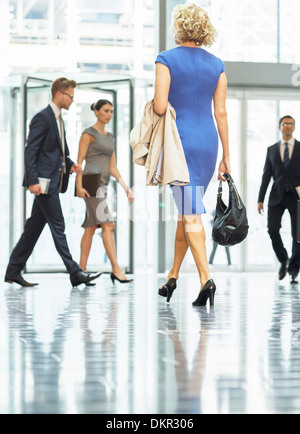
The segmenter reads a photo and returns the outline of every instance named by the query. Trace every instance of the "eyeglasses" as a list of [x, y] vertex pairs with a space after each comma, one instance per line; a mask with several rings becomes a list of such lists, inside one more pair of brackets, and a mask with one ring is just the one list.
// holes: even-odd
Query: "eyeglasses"
[[61, 91], [61, 93], [66, 95], [69, 96], [73, 101], [74, 99], [74, 95], [71, 95], [68, 93]]
[[285, 123], [280, 124], [285, 127], [288, 126], [294, 126], [295, 125], [292, 121], [291, 123], [283, 122]]

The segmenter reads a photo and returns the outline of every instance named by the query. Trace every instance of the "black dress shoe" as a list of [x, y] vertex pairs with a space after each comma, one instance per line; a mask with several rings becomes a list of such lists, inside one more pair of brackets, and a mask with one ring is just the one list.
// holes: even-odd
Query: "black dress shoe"
[[16, 274], [12, 276], [5, 276], [5, 282], [10, 283], [16, 283], [24, 287], [33, 287], [38, 285], [38, 283], [30, 283], [25, 280], [20, 274]]
[[286, 275], [287, 271], [287, 261], [281, 263], [281, 266], [279, 270], [279, 280], [283, 280]]
[[296, 280], [298, 273], [296, 274], [297, 273], [293, 274], [291, 274], [291, 284], [296, 284], [299, 282]]
[[79, 271], [73, 275], [70, 276], [70, 280], [73, 287], [76, 287], [80, 285], [81, 284], [88, 284], [92, 281], [99, 277], [102, 273], [92, 274], [86, 273], [82, 271]]

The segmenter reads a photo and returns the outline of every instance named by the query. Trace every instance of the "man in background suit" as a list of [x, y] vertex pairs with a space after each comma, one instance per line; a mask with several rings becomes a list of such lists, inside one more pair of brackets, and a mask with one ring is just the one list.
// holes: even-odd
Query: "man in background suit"
[[[270, 193], [268, 207], [268, 230], [274, 251], [281, 265], [279, 271], [279, 280], [283, 279], [288, 271], [294, 284], [299, 271], [300, 257], [300, 243], [297, 243], [297, 205], [298, 195], [296, 189], [300, 184], [300, 142], [294, 139], [293, 135], [295, 128], [295, 120], [288, 115], [281, 118], [279, 122], [279, 129], [282, 134], [282, 140], [267, 149], [267, 153], [258, 200], [258, 210], [260, 214], [263, 210], [263, 204], [265, 196], [271, 177], [273, 177], [274, 182]], [[292, 255], [288, 262], [288, 254], [283, 244], [280, 234], [281, 223], [282, 217], [286, 209], [290, 212], [292, 235], [293, 240]]]
[[[74, 89], [78, 86], [75, 81], [60, 77], [51, 84], [52, 100], [48, 106], [34, 116], [30, 124], [25, 150], [25, 175], [23, 184], [35, 197], [30, 218], [26, 221], [23, 234], [12, 253], [6, 270], [5, 281], [9, 283], [17, 283], [23, 286], [32, 286], [37, 285], [28, 282], [22, 277], [21, 273], [39, 238], [47, 222], [48, 223], [56, 248], [63, 261], [70, 276], [72, 287], [82, 284], [88, 284], [102, 273], [91, 275], [83, 272], [77, 263], [73, 260], [69, 250], [65, 234], [65, 225], [58, 193], [63, 193], [67, 190], [70, 172], [79, 173], [82, 169], [81, 165], [74, 163], [70, 158], [61, 113], [62, 109], [69, 110], [74, 98]], [[40, 178], [50, 179], [48, 194], [43, 194]]]

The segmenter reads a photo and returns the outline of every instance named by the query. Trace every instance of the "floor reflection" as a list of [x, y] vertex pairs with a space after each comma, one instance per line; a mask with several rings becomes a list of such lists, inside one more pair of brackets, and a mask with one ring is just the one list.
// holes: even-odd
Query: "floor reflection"
[[215, 307], [194, 308], [191, 304], [198, 292], [196, 275], [188, 274], [182, 276], [170, 304], [156, 294], [164, 276], [137, 276], [133, 282], [125, 288], [121, 285], [112, 286], [108, 276], [101, 277], [96, 286], [70, 290], [63, 275], [39, 276], [40, 286], [36, 288], [21, 289], [7, 284], [0, 292], [0, 380], [1, 384], [0, 413], [21, 414], [39, 413], [64, 414], [161, 414], [300, 413], [300, 306], [299, 285], [291, 285], [287, 281], [279, 284], [275, 275], [257, 274], [216, 273], [217, 290]]
[[299, 412], [300, 396], [299, 392], [300, 388], [300, 379], [299, 375], [300, 363], [300, 301], [298, 285], [293, 284], [288, 287], [282, 285], [278, 285], [278, 290], [273, 305], [273, 310], [271, 326], [269, 332], [268, 350], [269, 356], [269, 376], [268, 381], [274, 391], [272, 395], [272, 400], [269, 404], [270, 408], [278, 408], [282, 412], [295, 413]]
[[164, 308], [160, 308], [158, 316], [163, 324], [163, 329], [168, 331], [168, 336], [172, 343], [174, 355], [174, 365], [177, 391], [177, 401], [174, 413], [179, 414], [198, 414], [202, 413], [201, 406], [201, 392], [205, 373], [207, 350], [209, 335], [208, 331], [214, 320], [214, 311], [208, 312], [204, 309], [199, 309], [196, 314], [199, 318], [199, 326], [195, 325], [198, 335], [195, 334], [195, 346], [194, 355], [191, 364], [189, 364], [185, 351], [184, 339], [177, 327], [176, 319], [171, 307], [168, 305]]

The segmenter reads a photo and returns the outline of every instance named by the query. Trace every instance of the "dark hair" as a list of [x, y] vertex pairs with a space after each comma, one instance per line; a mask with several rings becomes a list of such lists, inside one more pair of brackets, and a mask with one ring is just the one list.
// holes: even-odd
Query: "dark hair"
[[109, 104], [112, 106], [113, 106], [112, 102], [108, 101], [110, 100], [103, 99], [98, 100], [95, 104], [94, 102], [91, 106], [91, 110], [93, 111], [97, 110], [98, 112], [104, 105]]
[[52, 84], [51, 89], [52, 97], [54, 98], [57, 92], [61, 91], [65, 91], [70, 88], [75, 88], [79, 85], [74, 80], [70, 80], [64, 77], [63, 77], [56, 79]]
[[279, 126], [280, 126], [282, 122], [285, 118], [290, 119], [292, 119], [294, 122], [295, 124], [295, 119], [291, 116], [289, 115], [288, 115], [281, 117], [281, 119], [279, 121]]

